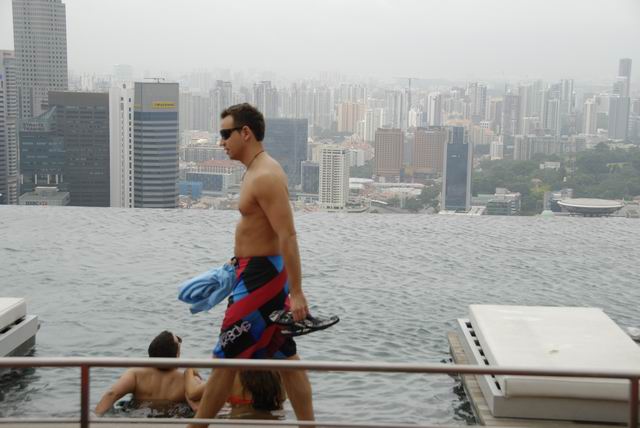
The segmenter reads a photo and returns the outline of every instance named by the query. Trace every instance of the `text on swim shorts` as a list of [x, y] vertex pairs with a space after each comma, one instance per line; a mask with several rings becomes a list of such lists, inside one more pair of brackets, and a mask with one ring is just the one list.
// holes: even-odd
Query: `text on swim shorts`
[[228, 342], [233, 342], [240, 336], [244, 333], [249, 332], [251, 328], [251, 323], [245, 320], [239, 325], [234, 326], [230, 329], [222, 334], [220, 338], [220, 342], [222, 347], [226, 346]]

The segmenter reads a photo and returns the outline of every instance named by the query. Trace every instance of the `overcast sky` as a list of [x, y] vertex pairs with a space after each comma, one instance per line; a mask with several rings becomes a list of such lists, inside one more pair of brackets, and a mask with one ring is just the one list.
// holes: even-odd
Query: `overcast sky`
[[[70, 71], [109, 74], [116, 63], [131, 64], [137, 73], [152, 71], [186, 72], [199, 69], [266, 70], [293, 76], [313, 76], [322, 71], [335, 71], [355, 75], [380, 77], [411, 76], [426, 78], [547, 78], [572, 77], [578, 79], [615, 78], [619, 57], [632, 57], [634, 81], [639, 85], [640, 69], [640, 0], [225, 0], [64, 0], [67, 10], [68, 60]], [[13, 49], [11, 0], [0, 0], [0, 49]]]

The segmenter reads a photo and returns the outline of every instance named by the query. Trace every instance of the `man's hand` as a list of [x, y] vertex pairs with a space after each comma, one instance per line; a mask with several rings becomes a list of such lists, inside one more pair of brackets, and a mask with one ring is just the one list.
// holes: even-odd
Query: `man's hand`
[[299, 321], [305, 319], [309, 312], [306, 299], [303, 293], [301, 292], [296, 294], [290, 294], [291, 312], [295, 321]]

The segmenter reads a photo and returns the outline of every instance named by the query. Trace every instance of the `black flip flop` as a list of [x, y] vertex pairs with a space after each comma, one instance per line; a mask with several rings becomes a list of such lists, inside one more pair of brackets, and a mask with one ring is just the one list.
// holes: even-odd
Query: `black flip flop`
[[314, 317], [309, 315], [303, 320], [296, 322], [293, 320], [293, 316], [289, 310], [278, 310], [270, 314], [270, 320], [276, 324], [283, 326], [281, 330], [283, 335], [292, 337], [304, 335], [329, 328], [339, 322], [339, 316], [321, 317]]

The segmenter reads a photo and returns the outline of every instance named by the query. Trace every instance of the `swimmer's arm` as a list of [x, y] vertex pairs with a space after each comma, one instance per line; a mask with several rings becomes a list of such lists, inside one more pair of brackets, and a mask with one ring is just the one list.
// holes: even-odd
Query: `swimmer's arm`
[[308, 313], [307, 303], [301, 285], [301, 267], [298, 244], [294, 225], [293, 216], [288, 196], [288, 191], [285, 182], [272, 174], [265, 174], [254, 181], [256, 198], [261, 208], [265, 214], [272, 228], [277, 235], [281, 252], [287, 272], [290, 292], [291, 310], [296, 321], [305, 318]]
[[96, 415], [101, 416], [108, 410], [109, 410], [118, 399], [129, 393], [134, 393], [136, 384], [135, 373], [129, 368], [118, 380], [102, 397], [96, 407], [95, 411]]
[[206, 384], [202, 379], [197, 371], [190, 368], [185, 370], [184, 374], [185, 394], [185, 398], [190, 402], [196, 402], [200, 401], [204, 392]]

